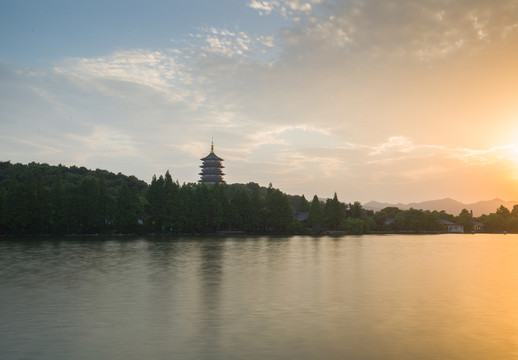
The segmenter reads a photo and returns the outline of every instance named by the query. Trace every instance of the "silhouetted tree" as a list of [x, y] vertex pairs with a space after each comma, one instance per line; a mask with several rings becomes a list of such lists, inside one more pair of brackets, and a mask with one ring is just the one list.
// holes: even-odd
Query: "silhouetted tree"
[[139, 200], [135, 193], [131, 192], [130, 191], [127, 184], [124, 182], [119, 189], [116, 200], [116, 204], [117, 204], [115, 221], [118, 231], [122, 233], [131, 233], [137, 231], [138, 222], [139, 204]]
[[299, 211], [305, 212], [310, 210], [310, 204], [303, 194], [299, 201], [299, 203], [297, 209]]
[[290, 204], [288, 197], [278, 189], [273, 189], [270, 183], [265, 202], [266, 205], [267, 221], [268, 226], [275, 232], [282, 232], [286, 231], [291, 222], [294, 220], [293, 214], [293, 210]]
[[339, 201], [335, 191], [333, 199], [327, 199], [324, 209], [324, 213], [326, 218], [326, 224], [329, 228], [336, 231], [343, 220], [345, 216], [343, 207]]
[[230, 202], [231, 214], [231, 222], [234, 227], [242, 230], [246, 230], [249, 223], [249, 219], [251, 210], [251, 200], [247, 192], [243, 189], [238, 189], [234, 194]]
[[464, 228], [464, 232], [471, 232], [473, 229], [473, 221], [472, 217], [470, 213], [467, 209], [463, 209], [455, 219], [455, 222], [463, 226]]
[[321, 203], [317, 196], [318, 195], [314, 195], [310, 207], [308, 217], [308, 225], [312, 227], [315, 230], [319, 231], [324, 227], [325, 218], [323, 208]]

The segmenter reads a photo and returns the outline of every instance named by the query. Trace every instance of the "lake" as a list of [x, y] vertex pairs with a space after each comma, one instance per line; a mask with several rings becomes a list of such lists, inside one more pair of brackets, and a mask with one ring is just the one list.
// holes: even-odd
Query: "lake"
[[223, 359], [399, 359], [518, 359], [518, 235], [446, 234], [442, 235], [377, 235], [326, 237], [254, 237], [232, 238], [182, 237], [0, 239], [0, 358], [4, 360], [19, 359]]

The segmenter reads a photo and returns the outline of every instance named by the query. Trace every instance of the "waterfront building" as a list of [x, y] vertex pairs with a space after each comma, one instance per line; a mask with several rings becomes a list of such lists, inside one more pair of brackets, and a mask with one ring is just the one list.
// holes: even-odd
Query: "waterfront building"
[[202, 165], [200, 165], [201, 171], [202, 172], [198, 174], [202, 177], [199, 181], [201, 183], [213, 184], [218, 183], [224, 183], [223, 176], [224, 174], [222, 170], [225, 167], [221, 164], [224, 160], [216, 155], [214, 151], [214, 146], [212, 141], [211, 146], [211, 150], [210, 154], [200, 160], [202, 161]]
[[446, 227], [448, 233], [464, 233], [464, 226], [456, 223], [451, 222], [445, 219], [439, 219], [440, 223]]

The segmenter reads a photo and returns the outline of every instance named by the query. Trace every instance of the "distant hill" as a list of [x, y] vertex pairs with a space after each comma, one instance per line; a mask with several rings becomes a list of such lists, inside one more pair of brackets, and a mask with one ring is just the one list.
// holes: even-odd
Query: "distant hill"
[[378, 211], [386, 207], [397, 207], [402, 210], [407, 210], [411, 208], [434, 211], [435, 210], [439, 211], [443, 210], [447, 213], [457, 215], [464, 209], [471, 211], [473, 211], [473, 215], [477, 217], [486, 214], [493, 213], [502, 205], [511, 210], [518, 202], [514, 201], [505, 201], [497, 198], [492, 200], [481, 201], [469, 204], [465, 204], [450, 198], [443, 199], [427, 201], [416, 203], [403, 204], [401, 203], [394, 204], [372, 201], [362, 204], [364, 208], [369, 210]]

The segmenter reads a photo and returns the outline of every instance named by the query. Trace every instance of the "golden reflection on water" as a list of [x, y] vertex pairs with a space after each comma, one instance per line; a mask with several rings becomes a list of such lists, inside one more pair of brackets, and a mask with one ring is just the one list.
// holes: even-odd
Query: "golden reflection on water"
[[[401, 238], [395, 247], [390, 236], [381, 246], [379, 239], [363, 237], [361, 254], [355, 255], [361, 269], [355, 273], [355, 279], [348, 291], [356, 292], [355, 316], [349, 319], [363, 327], [362, 333], [370, 338], [372, 348], [362, 354], [372, 354], [371, 358], [416, 359], [435, 359], [439, 358], [460, 359], [509, 359], [518, 358], [518, 240], [514, 235], [494, 243], [490, 235], [478, 235], [471, 238], [449, 236]], [[368, 249], [370, 241], [374, 242], [375, 249]]]
[[114, 356], [132, 359], [152, 358], [203, 359], [286, 359], [419, 360], [446, 359], [459, 360], [518, 359], [518, 235], [476, 235], [371, 236], [266, 238], [181, 238], [114, 240], [0, 242], [0, 359], [5, 360], [37, 357], [41, 359], [96, 359]]

